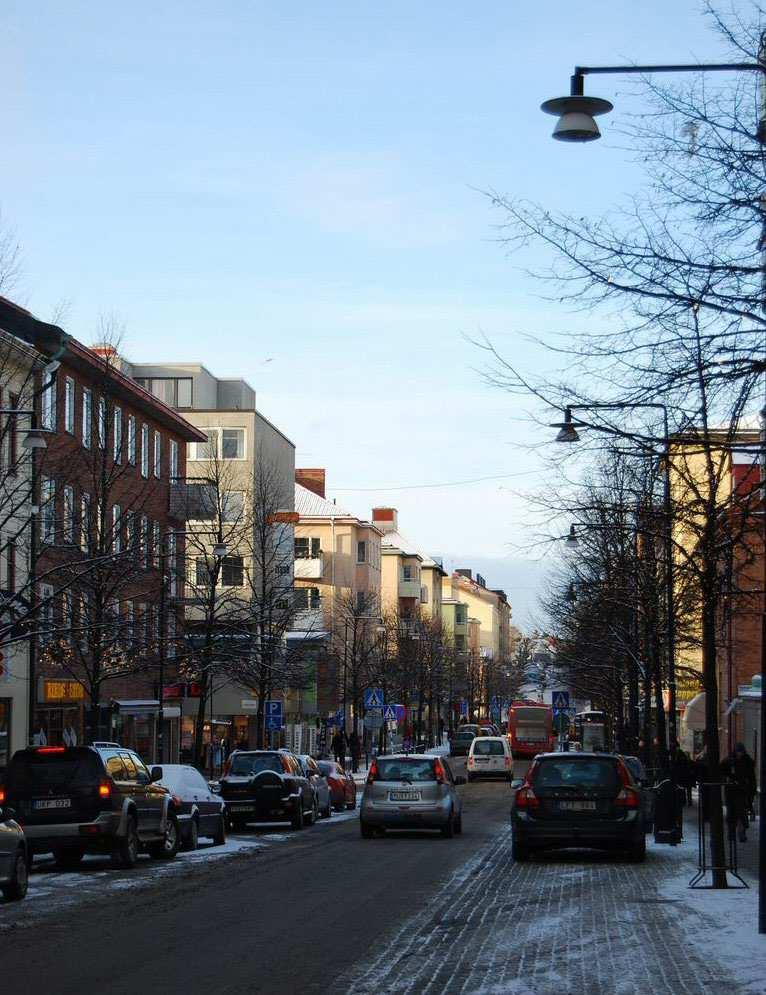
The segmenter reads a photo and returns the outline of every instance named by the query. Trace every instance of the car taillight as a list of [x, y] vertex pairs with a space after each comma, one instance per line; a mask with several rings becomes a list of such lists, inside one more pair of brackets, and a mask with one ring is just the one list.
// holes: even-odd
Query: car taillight
[[539, 807], [540, 802], [530, 785], [524, 785], [517, 791], [515, 803], [517, 808], [535, 808]]
[[104, 781], [99, 786], [98, 792], [100, 798], [106, 799], [111, 798], [112, 786], [110, 782]]
[[6, 799], [6, 793], [4, 787], [0, 786], [0, 805], [5, 803]]
[[376, 761], [373, 761], [369, 769], [367, 780], [367, 783], [370, 784], [379, 778], [379, 771], [378, 766]]
[[638, 808], [640, 805], [640, 798], [638, 792], [630, 786], [627, 786], [622, 788], [615, 800], [615, 805], [628, 808]]
[[40, 754], [54, 754], [63, 753], [66, 751], [66, 747], [62, 746], [47, 746], [45, 747], [38, 747], [36, 751]]
[[437, 782], [443, 784], [447, 783], [447, 777], [446, 772], [443, 765], [440, 760], [437, 759], [434, 764], [434, 772]]

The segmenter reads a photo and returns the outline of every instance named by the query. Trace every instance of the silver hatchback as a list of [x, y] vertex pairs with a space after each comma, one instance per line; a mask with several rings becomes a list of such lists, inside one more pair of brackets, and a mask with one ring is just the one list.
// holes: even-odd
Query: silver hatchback
[[462, 832], [462, 803], [455, 786], [466, 783], [465, 777], [454, 776], [445, 758], [425, 755], [393, 755], [378, 757], [371, 765], [361, 803], [360, 814], [361, 836], [366, 839], [371, 838], [376, 830], [397, 829], [438, 829], [446, 838]]

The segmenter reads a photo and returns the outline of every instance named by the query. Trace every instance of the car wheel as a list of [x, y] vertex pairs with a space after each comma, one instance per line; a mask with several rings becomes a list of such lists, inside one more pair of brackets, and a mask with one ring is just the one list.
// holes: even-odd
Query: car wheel
[[360, 819], [360, 829], [362, 838], [367, 839], [372, 839], [374, 835], [374, 831], [373, 827], [364, 821]]
[[301, 798], [299, 799], [295, 812], [291, 820], [291, 827], [295, 830], [302, 830], [304, 827], [304, 816]]
[[213, 841], [214, 845], [224, 845], [227, 839], [226, 822], [224, 815], [222, 813], [218, 818], [217, 827], [215, 832], [213, 835]]
[[451, 809], [450, 811], [449, 817], [445, 825], [441, 827], [441, 833], [443, 837], [453, 839], [455, 828], [454, 812]]
[[312, 808], [310, 813], [304, 816], [306, 825], [310, 826], [314, 825], [318, 818], [318, 813], [316, 799], [312, 797]]
[[197, 818], [193, 817], [190, 823], [188, 838], [183, 843], [183, 849], [186, 851], [193, 851], [198, 848], [199, 834], [199, 826]]
[[512, 842], [512, 857], [515, 862], [524, 862], [528, 860], [530, 855], [529, 849], [526, 845], [521, 843], [514, 839]]
[[336, 812], [343, 812], [345, 809], [345, 799], [333, 804], [333, 806]]
[[112, 861], [125, 870], [135, 867], [138, 857], [140, 843], [138, 835], [135, 817], [129, 817], [125, 835], [117, 840], [112, 856]]
[[10, 901], [17, 901], [21, 900], [26, 896], [28, 889], [28, 869], [27, 860], [24, 852], [20, 849], [16, 855], [13, 870], [13, 875], [8, 884], [2, 886], [2, 892], [4, 897]]
[[467, 782], [470, 783], [475, 779], [473, 774], [469, 773], [468, 772], [466, 776], [467, 778]]
[[346, 810], [356, 810], [356, 795], [355, 793], [353, 799], [349, 802], [346, 803]]
[[166, 825], [164, 837], [162, 841], [151, 845], [149, 851], [152, 858], [157, 859], [171, 860], [175, 858], [178, 852], [180, 844], [180, 840], [179, 825], [176, 816], [169, 814], [166, 821]]
[[628, 852], [628, 857], [631, 863], [641, 863], [645, 861], [646, 855], [646, 841], [645, 836], [642, 836], [641, 840], [634, 845]]
[[328, 795], [328, 801], [326, 806], [322, 813], [324, 818], [330, 818], [332, 814], [332, 805], [330, 799]]
[[458, 835], [462, 834], [462, 812], [458, 817], [455, 823], [455, 834]]
[[67, 847], [54, 850], [54, 857], [57, 867], [63, 870], [75, 870], [80, 864], [84, 855], [83, 850], [79, 847]]

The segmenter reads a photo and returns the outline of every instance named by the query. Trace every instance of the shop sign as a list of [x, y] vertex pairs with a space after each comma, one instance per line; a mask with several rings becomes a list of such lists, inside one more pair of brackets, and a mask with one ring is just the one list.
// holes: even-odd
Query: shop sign
[[241, 699], [240, 705], [243, 713], [248, 712], [257, 712], [258, 706], [258, 701], [253, 699]]
[[48, 702], [71, 701], [81, 701], [85, 699], [85, 690], [82, 684], [78, 681], [56, 680], [45, 680], [43, 687], [43, 701]]

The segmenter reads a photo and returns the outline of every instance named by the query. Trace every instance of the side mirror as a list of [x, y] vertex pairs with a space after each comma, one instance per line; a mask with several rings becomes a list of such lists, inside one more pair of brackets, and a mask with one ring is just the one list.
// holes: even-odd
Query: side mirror
[[163, 769], [160, 765], [156, 765], [151, 768], [150, 773], [150, 782], [153, 783], [158, 781], [162, 779], [163, 775]]
[[511, 789], [518, 790], [522, 786], [523, 782], [522, 777], [517, 779], [513, 779], [511, 783]]
[[17, 814], [15, 809], [9, 806], [0, 808], [0, 821], [4, 821], [15, 820]]
[[454, 778], [455, 785], [463, 785], [467, 783], [467, 778], [462, 775], [456, 775]]

